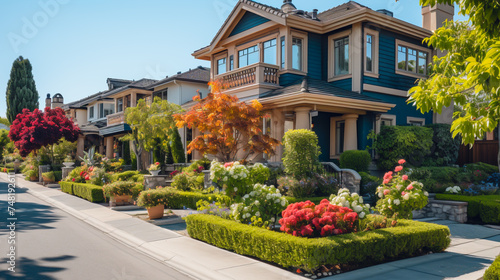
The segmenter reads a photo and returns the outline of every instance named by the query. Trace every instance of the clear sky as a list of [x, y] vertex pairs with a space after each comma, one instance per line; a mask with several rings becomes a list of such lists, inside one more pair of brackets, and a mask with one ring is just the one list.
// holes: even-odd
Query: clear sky
[[[195, 50], [208, 45], [235, 5], [237, 0], [99, 0], [1, 0], [0, 5], [0, 116], [5, 116], [6, 112], [5, 92], [13, 61], [20, 55], [30, 60], [33, 67], [33, 73], [40, 98], [40, 107], [44, 106], [46, 94], [61, 93], [65, 99], [65, 103], [77, 100], [100, 91], [107, 90], [106, 81], [107, 77], [127, 79], [153, 78], [157, 79], [199, 66], [210, 66], [208, 62], [194, 59], [190, 54]], [[357, 2], [373, 9], [387, 9], [393, 11], [396, 18], [421, 26], [421, 10], [417, 0], [358, 0]], [[298, 9], [310, 11], [315, 8], [322, 11], [346, 2], [348, 0], [292, 0]], [[277, 7], [281, 6], [283, 0], [261, 0], [257, 2]]]

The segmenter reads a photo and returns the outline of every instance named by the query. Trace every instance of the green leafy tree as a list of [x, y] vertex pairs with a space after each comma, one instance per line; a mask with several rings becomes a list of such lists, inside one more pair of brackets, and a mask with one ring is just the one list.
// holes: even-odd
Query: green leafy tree
[[168, 142], [165, 144], [166, 148], [165, 146], [166, 151], [165, 160], [166, 164], [172, 164], [174, 163], [174, 159], [173, 159], [171, 146]]
[[26, 108], [32, 111], [39, 107], [39, 98], [32, 72], [32, 67], [29, 60], [21, 56], [14, 61], [11, 69], [10, 78], [7, 85], [6, 97], [7, 107], [7, 118], [10, 124], [15, 120], [17, 114], [22, 113], [22, 110]]
[[[8, 136], [8, 131], [4, 129], [0, 129], [0, 151], [3, 151], [6, 146], [10, 143], [10, 139]], [[3, 160], [3, 153], [0, 153], [0, 160]]]
[[172, 156], [175, 163], [185, 163], [186, 159], [185, 156], [184, 149], [178, 129], [173, 129], [172, 136], [173, 136], [171, 148]]
[[455, 112], [451, 129], [454, 137], [459, 133], [462, 137], [462, 144], [473, 144], [476, 138], [482, 138], [485, 132], [492, 131], [499, 125], [500, 117], [500, 5], [495, 1], [471, 0], [421, 0], [420, 4], [424, 5], [447, 4], [459, 4], [461, 15], [469, 15], [469, 22], [451, 21], [445, 23], [443, 27], [436, 30], [432, 36], [424, 41], [435, 48], [444, 51], [445, 55], [439, 58], [434, 56], [430, 78], [420, 80], [417, 86], [413, 87], [410, 91], [409, 103], [413, 103], [423, 112], [434, 111], [441, 114], [443, 106], [450, 106], [453, 100], [462, 111]]
[[10, 127], [11, 123], [9, 122], [7, 118], [0, 117], [0, 124], [4, 124], [5, 126]]
[[140, 159], [144, 151], [151, 151], [157, 144], [157, 139], [172, 138], [172, 132], [175, 127], [175, 122], [172, 115], [180, 112], [181, 110], [180, 106], [161, 99], [156, 97], [151, 105], [148, 105], [144, 99], [139, 100], [136, 107], [130, 107], [126, 109], [125, 114], [126, 123], [129, 124], [132, 130], [131, 133], [121, 138], [123, 140], [128, 140], [132, 141], [132, 149], [137, 159], [137, 170], [144, 170]]

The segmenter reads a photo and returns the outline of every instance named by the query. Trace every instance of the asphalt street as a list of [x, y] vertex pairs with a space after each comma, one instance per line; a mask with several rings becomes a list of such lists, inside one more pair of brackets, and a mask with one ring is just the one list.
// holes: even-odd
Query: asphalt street
[[[95, 279], [117, 280], [170, 279], [191, 279], [191, 278], [113, 239], [104, 233], [91, 226], [27, 193], [26, 189], [16, 188], [15, 204], [13, 204], [15, 215], [9, 215], [8, 186], [5, 182], [0, 182], [0, 254], [0, 279]], [[15, 273], [7, 269], [13, 265], [7, 262], [13, 257], [10, 246], [15, 246]], [[15, 240], [15, 243], [8, 244], [9, 240]], [[15, 230], [11, 223], [15, 221]]]

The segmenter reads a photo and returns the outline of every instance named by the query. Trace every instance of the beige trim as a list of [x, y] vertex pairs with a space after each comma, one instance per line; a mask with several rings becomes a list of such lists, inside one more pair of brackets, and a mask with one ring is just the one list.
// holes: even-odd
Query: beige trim
[[338, 159], [340, 156], [340, 154], [337, 154], [336, 151], [336, 128], [337, 122], [345, 122], [345, 121], [342, 116], [338, 117], [331, 117], [330, 120], [330, 159]]
[[351, 74], [344, 74], [346, 75], [341, 75], [333, 77], [328, 79], [328, 82], [330, 82], [346, 79], [351, 78], [354, 76]]
[[[226, 73], [228, 72], [229, 66], [228, 68], [229, 60], [228, 53], [226, 52], [224, 52], [213, 56], [212, 65], [214, 65], [212, 72], [213, 76], [214, 76]], [[222, 59], [225, 58], [226, 60], [226, 71], [223, 73], [218, 73], [218, 60]]]
[[[328, 60], [328, 81], [332, 81], [340, 79], [351, 78], [352, 76], [352, 64], [351, 58], [353, 57], [352, 38], [352, 29], [350, 29], [345, 31], [333, 34], [328, 37], [328, 56], [327, 54]], [[334, 66], [335, 66], [334, 45], [334, 41], [337, 39], [343, 38], [348, 36], [349, 40], [349, 75], [334, 75], [335, 71]]]
[[[280, 69], [279, 74], [291, 73], [292, 74], [303, 75], [303, 76], [307, 75], [307, 73], [302, 71], [300, 71], [293, 69], [284, 69], [286, 70], [281, 70]], [[286, 68], [286, 63], [285, 66]]]
[[384, 87], [368, 84], [364, 83], [366, 84], [363, 84], [363, 90], [365, 91], [369, 91], [386, 94], [391, 95], [393, 95], [403, 97], [408, 97], [408, 92], [406, 91], [400, 90]]
[[[291, 70], [306, 73], [308, 72], [308, 33], [290, 29], [290, 32], [288, 38], [288, 42], [287, 40], [285, 44], [286, 52], [288, 53], [286, 57], [288, 61], [285, 66], [287, 70]], [[300, 39], [302, 39], [302, 68], [303, 69], [299, 70], [293, 68], [293, 63], [292, 42], [294, 37]]]
[[381, 114], [379, 119], [377, 120], [376, 121], [376, 131], [377, 135], [379, 133], [381, 129], [381, 125], [382, 119], [390, 119], [392, 122], [392, 126], [395, 126], [396, 124], [396, 119], [397, 119], [396, 115], [390, 114]]
[[[427, 53], [427, 57], [426, 66], [428, 65], [430, 60], [432, 59], [432, 55], [433, 51], [431, 49], [423, 47], [418, 45], [413, 44], [397, 39], [395, 41], [395, 73], [401, 75], [412, 77], [420, 79], [429, 77], [427, 75], [423, 75], [416, 73], [398, 69], [398, 47], [399, 45]], [[417, 54], [417, 62], [418, 60], [418, 52]]]
[[425, 118], [412, 117], [408, 116], [407, 117], [407, 124], [410, 124], [412, 122], [420, 122], [422, 125], [423, 127], [425, 124]]
[[361, 93], [362, 85], [362, 68], [361, 68], [363, 56], [362, 52], [361, 52], [363, 44], [363, 40], [362, 23], [355, 23], [352, 28], [352, 32], [351, 36], [352, 40], [352, 46], [349, 52], [353, 55], [349, 59], [349, 67], [352, 74], [352, 84], [351, 91]]
[[[364, 54], [363, 59], [365, 59], [364, 64], [364, 75], [367, 76], [378, 78], [379, 68], [379, 32], [371, 29], [369, 28], [364, 28], [364, 36], [363, 40], [364, 44]], [[372, 37], [372, 71], [367, 71], [366, 67], [367, 47], [366, 35], [371, 35]]]

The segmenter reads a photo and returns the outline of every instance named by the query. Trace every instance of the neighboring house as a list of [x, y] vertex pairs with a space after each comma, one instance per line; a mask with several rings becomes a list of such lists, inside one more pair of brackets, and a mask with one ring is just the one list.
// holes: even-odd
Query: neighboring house
[[[371, 130], [379, 131], [381, 125], [423, 125], [435, 122], [451, 122], [442, 116], [435, 116], [431, 113], [422, 114], [413, 106], [406, 104], [407, 92], [415, 83], [417, 79], [427, 77], [429, 64], [436, 51], [422, 44], [423, 39], [432, 35], [431, 29], [436, 29], [444, 19], [453, 17], [453, 6], [441, 6], [422, 9], [425, 29], [395, 18], [386, 10], [375, 11], [352, 1], [320, 13], [316, 10], [308, 12], [295, 8], [291, 0], [285, 0], [281, 9], [268, 6], [249, 0], [240, 0], [209, 45], [192, 53], [195, 58], [211, 61], [212, 66], [211, 77], [223, 81], [227, 88], [225, 92], [236, 95], [242, 100], [258, 99], [271, 116], [263, 122], [263, 131], [280, 140], [288, 129], [312, 129], [318, 136], [321, 149], [320, 161], [330, 161], [338, 158], [341, 153], [347, 150], [364, 149], [368, 144], [367, 136]], [[269, 161], [281, 161], [282, 147], [277, 152]]]
[[[148, 102], [152, 102], [153, 98], [157, 96], [170, 102], [181, 105], [192, 100], [193, 96], [197, 95], [197, 89], [202, 95], [207, 93], [210, 74], [210, 68], [197, 67], [184, 73], [180, 72], [172, 77], [168, 77], [159, 81], [150, 79], [143, 79], [136, 81], [107, 78], [108, 89], [77, 101], [60, 105], [70, 117], [79, 125], [81, 132], [77, 145], [77, 156], [83, 156], [83, 152], [93, 146], [97, 146], [97, 151], [109, 158], [121, 158], [123, 148], [119, 143], [118, 139], [131, 131], [130, 127], [125, 121], [124, 111], [128, 107], [135, 107], [138, 100], [144, 99]], [[190, 130], [180, 129], [185, 147], [192, 134]], [[151, 161], [151, 153], [144, 153], [142, 161], [148, 165]]]

